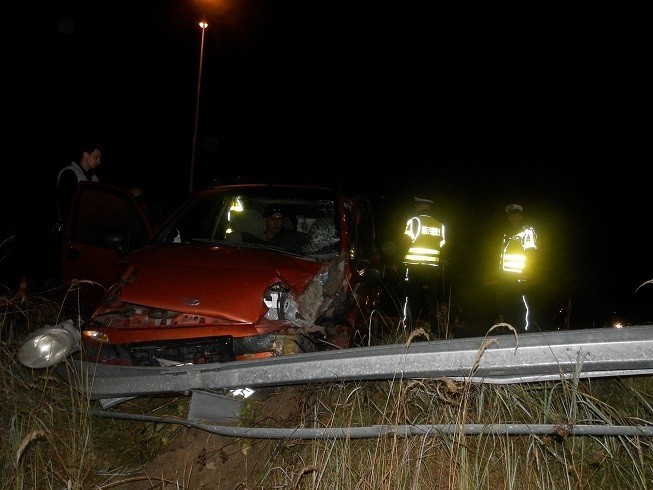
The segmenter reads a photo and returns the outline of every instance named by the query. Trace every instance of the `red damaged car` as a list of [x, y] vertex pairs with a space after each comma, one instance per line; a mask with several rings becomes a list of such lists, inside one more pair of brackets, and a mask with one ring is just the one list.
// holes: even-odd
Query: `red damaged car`
[[[367, 198], [337, 189], [314, 186], [255, 184], [224, 185], [198, 192], [179, 207], [150, 240], [145, 240], [151, 229], [136, 224], [144, 219], [141, 210], [134, 209], [130, 218], [127, 204], [122, 204], [122, 224], [113, 219], [92, 219], [94, 231], [85, 230], [86, 239], [76, 239], [74, 230], [85, 226], [75, 226], [75, 213], [83, 213], [81, 205], [90, 206], [96, 214], [118, 204], [108, 204], [119, 197], [119, 190], [97, 184], [83, 185], [64, 248], [62, 270], [78, 272], [77, 280], [106, 281], [112, 270], [121, 272], [120, 278], [106, 291], [90, 318], [81, 325], [82, 352], [86, 360], [103, 363], [142, 366], [167, 366], [221, 362], [370, 344], [377, 331], [376, 313], [381, 295], [381, 271], [375, 243], [373, 211]], [[92, 262], [90, 254], [104, 262], [89, 270], [82, 264]], [[134, 249], [115, 262], [109, 256]]]

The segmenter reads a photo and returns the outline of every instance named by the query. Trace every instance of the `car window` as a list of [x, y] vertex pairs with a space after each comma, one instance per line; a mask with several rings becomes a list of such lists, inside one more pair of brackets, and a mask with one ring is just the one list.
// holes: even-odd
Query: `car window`
[[[294, 189], [271, 187], [253, 187], [235, 189], [212, 189], [203, 192], [190, 201], [177, 212], [155, 238], [158, 242], [188, 244], [219, 244], [257, 248], [266, 248], [304, 255], [311, 255], [338, 252], [340, 247], [340, 234], [337, 227], [337, 193], [303, 188]], [[266, 237], [266, 217], [272, 209], [281, 223], [281, 232], [273, 238]]]
[[131, 250], [145, 245], [149, 239], [149, 230], [143, 225], [143, 218], [139, 215], [134, 203], [124, 197], [124, 193], [109, 186], [103, 186], [90, 184], [85, 186], [80, 186], [78, 200], [72, 220], [68, 229], [68, 239], [75, 242], [99, 245], [103, 244], [103, 238], [109, 234], [117, 232], [124, 234], [125, 248]]

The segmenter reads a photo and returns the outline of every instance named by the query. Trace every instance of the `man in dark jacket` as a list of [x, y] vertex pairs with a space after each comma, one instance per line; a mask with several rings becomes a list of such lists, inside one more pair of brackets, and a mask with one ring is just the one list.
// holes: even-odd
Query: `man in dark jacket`
[[58, 217], [60, 222], [64, 221], [70, 206], [78, 183], [82, 181], [100, 181], [95, 173], [96, 169], [101, 163], [103, 149], [101, 145], [97, 144], [84, 144], [81, 148], [79, 163], [73, 161], [67, 166], [60, 170], [57, 177], [57, 193]]

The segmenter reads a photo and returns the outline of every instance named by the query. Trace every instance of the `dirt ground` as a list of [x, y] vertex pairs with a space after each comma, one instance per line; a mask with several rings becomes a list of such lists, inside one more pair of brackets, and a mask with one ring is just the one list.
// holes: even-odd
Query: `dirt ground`
[[194, 428], [183, 428], [168, 449], [146, 465], [141, 474], [125, 479], [127, 483], [112, 487], [123, 490], [141, 490], [154, 488], [169, 489], [239, 489], [254, 488], [256, 477], [264, 467], [275, 441], [263, 440], [242, 442], [232, 438], [218, 435]]
[[[271, 455], [280, 447], [280, 439], [247, 439], [223, 436], [198, 428], [181, 427], [168, 447], [146, 464], [138, 474], [112, 480], [110, 488], [119, 490], [172, 489], [243, 489], [262, 488], [256, 485]], [[293, 420], [298, 417], [301, 394], [293, 388], [285, 388], [254, 395], [256, 397], [252, 426], [257, 425], [268, 427], [292, 427]]]

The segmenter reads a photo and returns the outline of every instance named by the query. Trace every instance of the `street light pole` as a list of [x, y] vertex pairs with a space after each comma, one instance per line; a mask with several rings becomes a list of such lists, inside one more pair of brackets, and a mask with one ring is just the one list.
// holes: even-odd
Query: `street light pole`
[[202, 76], [203, 58], [204, 45], [205, 29], [209, 26], [205, 20], [199, 22], [199, 26], [201, 29], [201, 43], [200, 48], [199, 69], [197, 87], [197, 91], [195, 113], [194, 128], [192, 146], [192, 151], [189, 182], [189, 192], [193, 193], [194, 176], [196, 153], [199, 109], [200, 101], [200, 93]]

